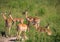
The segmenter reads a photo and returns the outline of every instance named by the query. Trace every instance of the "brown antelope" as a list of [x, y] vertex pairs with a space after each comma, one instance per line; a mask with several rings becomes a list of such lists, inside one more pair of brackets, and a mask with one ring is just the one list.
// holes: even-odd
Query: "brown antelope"
[[[20, 26], [20, 25], [22, 26], [23, 25], [23, 28], [26, 24], [23, 24], [24, 20], [23, 18], [12, 18], [12, 16], [11, 15], [9, 15], [12, 20], [14, 23], [19, 22], [19, 24], [18, 25], [16, 24], [17, 25], [17, 30], [18, 32], [17, 33], [18, 33], [18, 35], [20, 35], [19, 33], [20, 33], [21, 30], [20, 31], [18, 30], [20, 28], [22, 29]], [[18, 28], [19, 27], [19, 28]], [[24, 29], [24, 28], [23, 29]], [[27, 28], [26, 28], [27, 29]], [[23, 31], [24, 31], [24, 30]]]
[[[28, 28], [26, 24], [22, 24], [22, 23], [17, 24], [17, 39], [20, 39], [21, 34], [22, 34], [22, 36], [24, 39], [27, 38], [25, 35], [27, 34], [24, 34], [27, 31]], [[22, 33], [23, 33], [23, 34]]]
[[47, 27], [43, 27], [39, 26], [37, 29], [37, 31], [42, 32], [44, 32], [48, 34], [48, 35], [52, 35], [52, 33], [49, 27], [49, 25], [45, 26]]
[[13, 19], [14, 23], [18, 22], [23, 24], [24, 20], [23, 18], [15, 18]]
[[12, 25], [13, 19], [11, 15], [9, 15], [9, 18], [6, 17], [4, 13], [2, 13], [3, 19], [4, 17], [5, 25], [5, 26], [8, 31], [8, 36], [10, 34], [10, 30]]
[[28, 16], [28, 11], [27, 10], [23, 13], [26, 15], [26, 19], [28, 23], [28, 27], [29, 26], [31, 22], [36, 28], [36, 30], [38, 26], [39, 28], [40, 18], [36, 17], [34, 17]]
[[24, 20], [23, 18], [12, 18], [12, 16], [10, 14], [9, 16], [13, 21], [14, 25], [17, 21], [18, 22], [23, 24]]
[[34, 17], [33, 20], [33, 24], [37, 30], [38, 26], [39, 27], [40, 22], [40, 18], [38, 17]]
[[12, 19], [14, 23], [18, 22], [23, 23], [24, 21], [24, 19], [22, 18], [12, 18], [11, 14], [11, 10], [9, 13], [10, 15], [11, 20]]

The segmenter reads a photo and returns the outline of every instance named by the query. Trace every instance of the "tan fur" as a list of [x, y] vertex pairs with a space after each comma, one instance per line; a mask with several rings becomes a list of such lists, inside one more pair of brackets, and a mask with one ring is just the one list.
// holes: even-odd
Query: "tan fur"
[[13, 19], [15, 23], [16, 21], [22, 23], [24, 22], [24, 19], [22, 18], [15, 18]]
[[52, 33], [50, 29], [46, 29], [46, 31], [48, 35], [52, 35]]
[[[7, 32], [6, 32], [7, 34], [6, 35], [8, 34], [8, 35], [10, 35], [10, 31], [12, 26], [12, 16], [11, 15], [9, 15], [9, 18], [6, 17], [5, 14], [2, 14], [3, 17], [5, 22], [5, 27], [6, 27], [6, 30]], [[11, 16], [11, 17], [10, 16]], [[8, 31], [7, 31], [8, 30]], [[8, 33], [7, 32], [8, 32]]]
[[48, 35], [52, 35], [52, 31], [50, 30], [49, 25], [47, 27], [43, 27], [39, 26], [37, 29], [37, 31], [42, 32], [44, 32], [48, 34]]
[[28, 27], [29, 26], [31, 22], [35, 27], [36, 28], [38, 28], [39, 27], [40, 19], [41, 18], [35, 17], [28, 16], [28, 12], [26, 11], [25, 10], [26, 19], [28, 23]]
[[17, 26], [17, 39], [20, 39], [21, 34], [23, 35], [24, 38], [26, 34], [23, 34], [22, 33], [25, 33], [27, 30], [28, 29], [26, 24], [22, 24], [20, 22]]

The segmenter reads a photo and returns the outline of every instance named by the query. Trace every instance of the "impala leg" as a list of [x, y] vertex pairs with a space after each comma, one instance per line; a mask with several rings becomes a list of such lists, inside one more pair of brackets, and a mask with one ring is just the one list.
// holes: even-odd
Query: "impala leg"
[[34, 25], [37, 31], [37, 24], [34, 24]]
[[39, 27], [39, 23], [37, 23], [37, 29]]
[[14, 26], [16, 26], [16, 22], [14, 22]]
[[17, 41], [19, 38], [19, 32], [17, 32]]
[[26, 33], [24, 33], [24, 38], [27, 39], [28, 39], [28, 36], [27, 38]]
[[28, 20], [28, 25], [27, 23], [28, 27], [30, 26], [30, 22]]
[[21, 37], [22, 37], [21, 41], [24, 42], [25, 42], [24, 32], [22, 32]]
[[12, 28], [9, 28], [9, 36], [10, 34], [10, 29]]
[[18, 34], [19, 38], [21, 38], [21, 35], [22, 31], [19, 31], [19, 36]]
[[14, 20], [12, 24], [14, 26], [16, 26], [16, 22]]
[[11, 28], [10, 26], [8, 29], [8, 34], [10, 37]]
[[22, 32], [22, 36], [21, 34], [22, 38], [22, 42], [23, 41], [28, 39], [25, 32]]
[[28, 31], [29, 33], [30, 29], [28, 26]]
[[5, 30], [6, 36], [7, 38], [10, 34], [10, 28], [6, 27]]
[[39, 23], [37, 23], [35, 24], [36, 30], [39, 26]]
[[21, 32], [22, 31], [18, 31], [17, 34], [17, 39], [18, 41], [21, 37], [20, 38]]
[[6, 37], [8, 37], [8, 28], [6, 27], [5, 29]]

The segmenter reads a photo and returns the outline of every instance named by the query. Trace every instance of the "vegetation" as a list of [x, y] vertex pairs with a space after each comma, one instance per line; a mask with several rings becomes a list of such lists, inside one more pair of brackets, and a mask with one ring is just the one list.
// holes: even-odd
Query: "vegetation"
[[[13, 17], [15, 18], [15, 17], [25, 18], [25, 16], [22, 13], [25, 10], [28, 9], [29, 12], [29, 14], [27, 15], [32, 16], [34, 17], [37, 16], [41, 18], [41, 23], [39, 24], [44, 27], [48, 23], [50, 24], [50, 28], [52, 32], [52, 35], [51, 36], [49, 36], [45, 33], [36, 32], [34, 28], [32, 25], [30, 26], [31, 29], [30, 32], [27, 32], [27, 35], [29, 37], [29, 40], [26, 40], [26, 42], [60, 42], [60, 0], [0, 0], [0, 32], [5, 30], [5, 27], [4, 27], [4, 19], [2, 18], [1, 12], [7, 12], [7, 18], [9, 13], [9, 10], [11, 10], [12, 13], [11, 13]], [[12, 26], [11, 33], [12, 35], [15, 35], [16, 32], [15, 29], [16, 27], [15, 26]], [[26, 23], [26, 21], [24, 23]], [[14, 30], [14, 31], [13, 30]], [[13, 31], [13, 32], [12, 32]]]

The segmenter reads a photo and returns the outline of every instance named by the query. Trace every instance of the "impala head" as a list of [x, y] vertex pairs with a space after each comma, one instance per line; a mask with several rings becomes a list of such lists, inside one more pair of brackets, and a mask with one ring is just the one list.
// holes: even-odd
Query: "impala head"
[[48, 35], [52, 35], [52, 32], [49, 27], [49, 23], [44, 27], [46, 28], [46, 32]]
[[7, 13], [2, 12], [1, 14], [4, 20], [6, 20], [7, 19], [6, 14]]
[[26, 10], [22, 13], [24, 14], [28, 14], [28, 10]]
[[52, 31], [50, 29], [46, 29], [46, 33], [49, 35], [52, 35]]
[[30, 16], [26, 18], [29, 22], [32, 22], [33, 21], [33, 17]]
[[27, 17], [28, 14], [28, 10], [26, 10], [22, 13], [24, 14], [27, 19], [28, 15]]
[[28, 10], [27, 11], [26, 9], [25, 14], [28, 14]]

